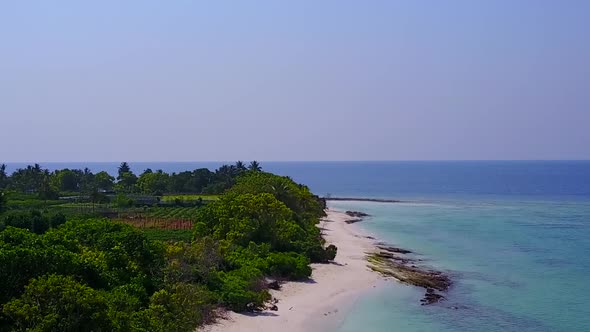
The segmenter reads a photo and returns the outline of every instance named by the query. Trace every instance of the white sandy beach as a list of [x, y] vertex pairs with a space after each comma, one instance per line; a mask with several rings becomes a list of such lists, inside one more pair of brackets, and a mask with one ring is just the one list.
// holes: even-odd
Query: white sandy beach
[[338, 248], [338, 253], [334, 264], [313, 264], [312, 282], [290, 282], [283, 285], [281, 291], [273, 291], [273, 296], [279, 300], [278, 311], [266, 311], [256, 315], [229, 313], [227, 319], [221, 320], [216, 324], [206, 327], [198, 331], [209, 332], [274, 332], [278, 331], [301, 332], [325, 331], [333, 329], [341, 322], [349, 308], [364, 291], [376, 286], [381, 278], [378, 274], [371, 271], [366, 267], [365, 253], [374, 248], [374, 240], [370, 239], [355, 224], [348, 224], [344, 221], [352, 218], [341, 212], [330, 210], [327, 217], [320, 224], [328, 244], [335, 244]]

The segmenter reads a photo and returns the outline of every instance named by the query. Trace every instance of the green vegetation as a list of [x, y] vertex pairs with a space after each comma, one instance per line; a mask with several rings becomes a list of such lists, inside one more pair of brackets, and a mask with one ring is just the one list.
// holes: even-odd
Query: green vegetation
[[48, 229], [57, 227], [66, 222], [66, 216], [60, 213], [41, 213], [40, 211], [34, 210], [26, 211], [14, 210], [0, 215], [0, 231], [7, 227], [12, 227], [26, 229], [38, 234], [41, 234], [47, 231]]
[[171, 219], [193, 219], [196, 217], [199, 207], [186, 207], [188, 208], [180, 207], [173, 207], [169, 208], [167, 207], [165, 208], [154, 208], [149, 211], [146, 215], [150, 217], [156, 218]]
[[[64, 169], [51, 172], [43, 168], [38, 164], [30, 165], [25, 168], [19, 169], [8, 176], [5, 164], [0, 165], [0, 190], [11, 190], [21, 193], [33, 195], [44, 200], [56, 199], [60, 194], [83, 195], [89, 198], [95, 193], [110, 193], [143, 194], [160, 196], [166, 193], [183, 194], [198, 194], [217, 195], [232, 187], [238, 177], [248, 172], [261, 172], [261, 168], [258, 162], [254, 161], [247, 168], [243, 162], [239, 161], [232, 165], [223, 165], [214, 171], [204, 168], [194, 170], [168, 174], [160, 170], [153, 171], [149, 169], [138, 175], [133, 172], [129, 164], [125, 162], [121, 163], [116, 174], [116, 178], [104, 171], [95, 174], [87, 168], [83, 170], [75, 169]], [[204, 200], [215, 200], [214, 196], [200, 196]]]
[[2, 213], [6, 210], [7, 206], [7, 199], [6, 195], [2, 192], [0, 190], [0, 213]]
[[193, 233], [191, 230], [175, 229], [165, 229], [151, 228], [147, 228], [142, 230], [147, 239], [152, 240], [164, 241], [175, 242], [185, 242], [190, 243], [193, 238]]
[[173, 202], [177, 200], [183, 202], [200, 201], [198, 200], [207, 201], [215, 201], [219, 199], [219, 195], [196, 194], [184, 194], [182, 195], [165, 195], [161, 197], [161, 201], [166, 202]]
[[[287, 178], [263, 172], [255, 161], [248, 167], [239, 162], [231, 166], [223, 166], [215, 172], [200, 170], [175, 174], [147, 170], [137, 178], [126, 163], [120, 165], [116, 183], [113, 177], [103, 172], [93, 175], [90, 171], [64, 170], [49, 172], [37, 165], [16, 171], [12, 176], [3, 176], [5, 168], [0, 167], [0, 185], [9, 192], [0, 195], [0, 281], [0, 331], [194, 331], [195, 327], [214, 320], [217, 307], [243, 312], [263, 308], [271, 298], [268, 288], [269, 280], [302, 280], [311, 276], [310, 262], [327, 262], [334, 259], [337, 247], [326, 246], [316, 225], [324, 214], [324, 202], [304, 187]], [[185, 190], [201, 188], [188, 195], [164, 195], [160, 201], [152, 196], [174, 187]]]

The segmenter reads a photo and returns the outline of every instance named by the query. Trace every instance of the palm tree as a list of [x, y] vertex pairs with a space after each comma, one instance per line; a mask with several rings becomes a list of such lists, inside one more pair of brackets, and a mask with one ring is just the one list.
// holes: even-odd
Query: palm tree
[[2, 188], [6, 186], [6, 184], [8, 177], [6, 173], [6, 166], [5, 164], [1, 164], [0, 167], [0, 188]]
[[246, 169], [246, 168], [245, 164], [241, 161], [237, 161], [235, 165], [236, 168], [239, 172], [247, 170]]
[[252, 171], [258, 172], [262, 170], [260, 164], [256, 161], [252, 161], [249, 165], [248, 169]]
[[130, 171], [130, 167], [128, 163], [126, 162], [122, 162], [118, 168], [118, 175], [117, 180], [121, 180], [122, 177], [124, 173], [129, 173]]

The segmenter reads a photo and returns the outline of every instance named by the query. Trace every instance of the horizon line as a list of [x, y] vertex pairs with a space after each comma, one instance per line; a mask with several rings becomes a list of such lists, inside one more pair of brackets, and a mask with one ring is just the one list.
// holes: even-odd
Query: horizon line
[[199, 160], [187, 161], [169, 160], [165, 161], [147, 160], [118, 160], [96, 161], [0, 161], [0, 164], [32, 164], [55, 163], [120, 163], [124, 162], [131, 163], [234, 163], [238, 161], [246, 162], [255, 161], [262, 163], [328, 163], [332, 162], [336, 163], [379, 162], [525, 162], [536, 161], [540, 162], [577, 161], [590, 161], [590, 157], [589, 159], [378, 159], [356, 160], [269, 160], [247, 159], [241, 160], [209, 160], [197, 161]]

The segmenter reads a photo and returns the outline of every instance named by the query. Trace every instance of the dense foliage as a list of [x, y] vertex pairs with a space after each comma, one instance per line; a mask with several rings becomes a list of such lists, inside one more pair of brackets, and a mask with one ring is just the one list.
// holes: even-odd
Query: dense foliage
[[52, 228], [56, 227], [66, 222], [66, 217], [60, 213], [41, 213], [40, 211], [34, 210], [24, 211], [16, 210], [14, 211], [10, 211], [4, 214], [0, 215], [0, 230], [2, 230], [8, 226], [19, 228], [27, 229], [35, 233], [41, 234]]
[[[253, 310], [264, 307], [271, 298], [268, 288], [269, 280], [301, 280], [311, 276], [310, 262], [326, 262], [335, 258], [336, 250], [334, 246], [325, 247], [316, 224], [323, 215], [323, 202], [306, 188], [288, 178], [262, 172], [258, 163], [252, 163], [248, 169], [242, 162], [211, 173], [199, 170], [174, 174], [148, 170], [137, 178], [126, 163], [120, 166], [116, 184], [110, 175], [102, 172], [95, 175], [88, 171], [63, 170], [50, 173], [34, 166], [16, 172], [12, 176], [0, 177], [2, 184], [23, 192], [0, 196], [0, 322], [1, 331], [193, 331], [195, 327], [213, 319], [216, 308], [222, 307], [237, 311]], [[113, 197], [112, 204], [126, 208], [133, 204], [129, 191], [160, 191], [180, 184], [204, 192], [213, 185], [228, 191], [206, 204], [184, 207], [161, 207], [157, 209], [178, 217], [184, 213], [195, 220], [193, 231], [151, 229], [145, 232], [127, 224], [108, 219], [78, 217], [74, 214], [63, 215], [47, 208], [54, 202], [38, 192], [47, 185], [57, 191], [81, 192], [87, 188], [114, 188], [120, 193]], [[178, 180], [177, 176], [185, 177], [190, 184]], [[37, 199], [30, 199], [31, 190]], [[155, 212], [147, 208], [146, 214]]]
[[18, 192], [35, 194], [42, 199], [50, 199], [57, 198], [60, 193], [83, 194], [88, 195], [97, 192], [138, 193], [160, 195], [167, 192], [176, 193], [198, 193], [219, 194], [231, 187], [239, 176], [247, 172], [260, 172], [261, 168], [258, 162], [254, 161], [247, 167], [243, 162], [239, 161], [232, 165], [224, 165], [213, 171], [206, 168], [200, 168], [195, 170], [169, 174], [159, 170], [154, 171], [147, 169], [139, 175], [134, 174], [128, 163], [124, 162], [119, 166], [116, 178], [104, 171], [95, 174], [89, 169], [63, 169], [50, 172], [38, 164], [30, 165], [25, 168], [18, 169], [9, 176], [6, 171], [6, 165], [0, 164], [0, 189], [10, 189]]
[[7, 199], [5, 194], [1, 191], [0, 192], [0, 213], [1, 213], [5, 211], [7, 207]]

